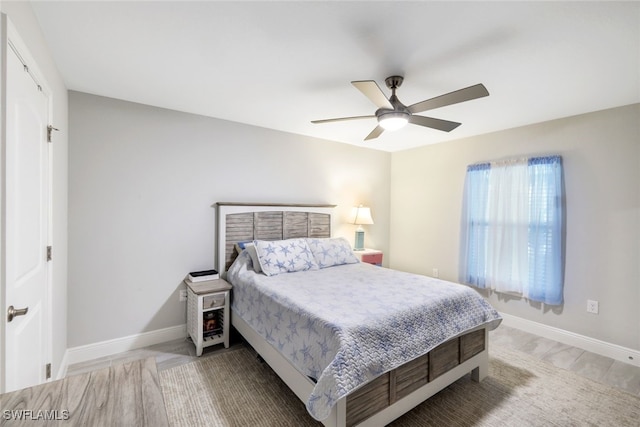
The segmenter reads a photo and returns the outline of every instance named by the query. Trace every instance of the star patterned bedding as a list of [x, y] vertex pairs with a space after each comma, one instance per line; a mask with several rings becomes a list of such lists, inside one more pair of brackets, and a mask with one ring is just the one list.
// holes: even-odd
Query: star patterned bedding
[[308, 412], [317, 420], [325, 420], [336, 402], [350, 392], [378, 376], [426, 353], [440, 344], [477, 326], [486, 325], [493, 330], [501, 321], [499, 314], [475, 291], [465, 286], [423, 276], [392, 270], [358, 262], [268, 276], [254, 272], [249, 251], [242, 251], [227, 273], [227, 280], [233, 284], [232, 309], [301, 372], [315, 381], [315, 386], [306, 404]]

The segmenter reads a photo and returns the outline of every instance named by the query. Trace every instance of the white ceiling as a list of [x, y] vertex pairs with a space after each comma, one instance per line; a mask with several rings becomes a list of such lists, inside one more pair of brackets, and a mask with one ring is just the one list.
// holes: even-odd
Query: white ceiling
[[[51, 0], [31, 3], [58, 67], [69, 89], [388, 151], [399, 150], [640, 102], [640, 2], [411, 2], [357, 1], [293, 2], [141, 1], [96, 2]], [[422, 113], [433, 117], [462, 122], [461, 126], [449, 133], [411, 125], [368, 142], [362, 140], [376, 125], [375, 119], [316, 125], [309, 123], [314, 119], [374, 114], [376, 107], [349, 83], [353, 80], [376, 80], [385, 91], [384, 78], [398, 74], [406, 78], [397, 95], [407, 105], [478, 83], [484, 83], [491, 96]]]

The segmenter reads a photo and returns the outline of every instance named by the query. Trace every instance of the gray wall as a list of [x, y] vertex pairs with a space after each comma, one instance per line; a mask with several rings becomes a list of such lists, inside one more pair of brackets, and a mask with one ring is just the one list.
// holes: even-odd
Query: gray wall
[[[640, 196], [640, 105], [628, 106], [410, 150], [393, 154], [392, 162], [390, 267], [430, 275], [433, 268], [438, 268], [442, 279], [458, 280], [460, 226], [462, 195], [466, 166], [473, 163], [526, 155], [559, 154], [563, 156], [567, 206], [565, 302], [561, 308], [544, 307], [518, 299], [489, 295], [489, 301], [501, 312], [632, 349], [640, 351]], [[587, 299], [599, 300], [601, 314], [595, 315], [586, 312]]]
[[370, 206], [376, 225], [367, 226], [365, 245], [387, 251], [389, 242], [390, 178], [391, 157], [388, 153], [296, 135], [70, 91], [69, 200], [69, 247], [68, 344], [73, 347], [183, 324], [186, 320], [186, 304], [178, 301], [178, 290], [187, 272], [212, 267], [214, 263], [215, 223], [214, 203], [220, 201], [318, 203], [336, 203], [337, 224], [334, 232], [352, 241], [355, 226], [343, 224], [352, 206], [360, 203]]
[[[428, 275], [437, 267], [443, 279], [458, 280], [460, 214], [465, 168], [470, 163], [522, 155], [561, 154], [564, 160], [567, 201], [567, 246], [564, 307], [543, 307], [517, 299], [488, 295], [490, 302], [502, 312], [636, 350], [640, 347], [640, 154], [639, 105], [634, 105], [391, 154], [80, 93], [70, 92], [69, 205], [69, 348], [181, 324], [185, 321], [185, 304], [178, 302], [177, 291], [186, 272], [211, 266], [214, 261], [215, 211], [211, 206], [217, 201], [336, 203], [336, 215], [345, 219], [352, 204], [370, 204], [376, 224], [367, 228], [367, 246], [385, 250], [385, 262], [391, 267]], [[586, 299], [600, 301], [600, 315], [586, 313]], [[342, 223], [335, 232], [352, 240], [353, 227]]]
[[[54, 250], [54, 257], [51, 265], [52, 273], [52, 323], [51, 327], [52, 335], [52, 367], [54, 377], [59, 371], [67, 346], [67, 205], [68, 141], [68, 99], [66, 87], [49, 52], [38, 23], [28, 2], [1, 1], [0, 10], [7, 15], [37, 63], [52, 93], [52, 124], [60, 131], [55, 133], [52, 149], [52, 235], [51, 239]], [[0, 296], [5, 292], [0, 291]]]

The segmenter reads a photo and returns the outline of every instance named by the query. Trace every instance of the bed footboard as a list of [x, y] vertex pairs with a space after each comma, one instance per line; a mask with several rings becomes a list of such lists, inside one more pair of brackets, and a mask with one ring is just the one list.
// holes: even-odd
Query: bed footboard
[[[358, 424], [397, 402], [446, 373], [484, 351], [486, 347], [485, 329], [480, 329], [445, 342], [428, 353], [393, 370], [384, 374], [353, 392], [346, 397], [346, 426], [353, 426]], [[480, 371], [477, 367], [477, 380], [480, 380]]]
[[[378, 426], [388, 424], [471, 371], [472, 380], [479, 381], [485, 377], [488, 371], [488, 330], [483, 326], [445, 342], [428, 353], [385, 374], [366, 384], [338, 401], [331, 414], [323, 423], [326, 426], [344, 427], [359, 426]], [[241, 318], [232, 311], [232, 324], [298, 397], [301, 401], [306, 402], [314, 387], [314, 383], [296, 369], [274, 348], [261, 337]]]

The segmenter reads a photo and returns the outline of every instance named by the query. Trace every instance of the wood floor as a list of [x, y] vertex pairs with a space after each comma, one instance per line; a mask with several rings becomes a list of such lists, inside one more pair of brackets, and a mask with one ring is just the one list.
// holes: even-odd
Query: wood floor
[[154, 357], [150, 357], [110, 366], [77, 375], [72, 375], [60, 380], [0, 395], [0, 406], [3, 410], [0, 425], [14, 426], [47, 425], [86, 426], [140, 426], [159, 427], [168, 426], [168, 421]]
[[500, 346], [519, 351], [548, 362], [556, 366], [573, 372], [584, 377], [619, 389], [635, 395], [640, 396], [640, 368], [620, 361], [535, 335], [513, 328], [502, 325], [490, 333], [490, 353], [492, 346]]
[[[70, 366], [65, 379], [16, 392], [0, 395], [0, 408], [5, 410], [0, 418], [0, 425], [21, 425], [13, 419], [8, 421], [5, 417], [6, 408], [31, 410], [31, 417], [39, 415], [35, 411], [39, 410], [58, 411], [47, 415], [76, 422], [59, 424], [51, 423], [57, 425], [110, 426], [114, 425], [161, 426], [167, 425], [165, 408], [156, 372], [198, 360], [193, 343], [188, 338], [156, 345]], [[523, 352], [580, 375], [636, 395], [640, 396], [640, 368], [502, 325], [490, 334], [490, 348], [504, 347]], [[206, 348], [201, 358], [227, 350], [221, 345]], [[232, 335], [232, 347], [244, 345], [237, 335]], [[31, 422], [22, 425], [35, 425]]]
[[[515, 350], [522, 351], [546, 361], [558, 367], [572, 371], [582, 376], [625, 391], [640, 396], [640, 368], [635, 366], [538, 336], [502, 325], [490, 333], [489, 349], [496, 346], [502, 346]], [[198, 360], [194, 346], [188, 338], [156, 345], [70, 366], [66, 375], [73, 375], [141, 358], [155, 357], [158, 371]], [[205, 348], [202, 358], [220, 351], [225, 351], [222, 345]], [[231, 345], [243, 345], [237, 336], [232, 334]]]

